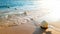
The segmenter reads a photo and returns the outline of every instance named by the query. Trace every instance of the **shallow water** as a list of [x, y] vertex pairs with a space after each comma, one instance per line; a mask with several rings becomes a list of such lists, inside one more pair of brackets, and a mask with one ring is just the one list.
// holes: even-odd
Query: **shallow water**
[[0, 8], [5, 8], [17, 6], [21, 6], [22, 7], [26, 5], [30, 5], [34, 4], [30, 1], [26, 1], [16, 0], [0, 0]]
[[[33, 1], [25, 0], [0, 0], [0, 8], [1, 10], [11, 8], [15, 8], [26, 9], [30, 9], [38, 7], [40, 4], [36, 3], [39, 1], [35, 1], [31, 0]], [[38, 6], [37, 7], [37, 5], [38, 5]]]

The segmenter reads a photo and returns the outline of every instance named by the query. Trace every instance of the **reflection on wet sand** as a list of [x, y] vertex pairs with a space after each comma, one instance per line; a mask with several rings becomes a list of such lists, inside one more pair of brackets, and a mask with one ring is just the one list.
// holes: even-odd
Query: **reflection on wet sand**
[[32, 34], [52, 34], [51, 31], [47, 31], [45, 30], [46, 29], [36, 28], [35, 32]]
[[[47, 30], [44, 30], [40, 28], [40, 26], [36, 20], [37, 18], [39, 19], [40, 17], [39, 18], [37, 17], [37, 18], [33, 18], [37, 16], [38, 12], [33, 12], [33, 13], [30, 13], [30, 12], [24, 12], [23, 14], [11, 14], [9, 13], [10, 15], [5, 16], [3, 15], [3, 16], [0, 16], [0, 26], [1, 26], [0, 28], [0, 34], [60, 34], [60, 32], [57, 31], [51, 28], [48, 28]], [[29, 14], [29, 16], [25, 15], [26, 13]], [[18, 25], [18, 26], [15, 26], [15, 25]], [[37, 13], [36, 15], [35, 13]], [[53, 24], [55, 24], [54, 22]], [[30, 15], [30, 14], [32, 14]], [[32, 17], [31, 16], [32, 15]], [[33, 16], [35, 16], [33, 17]], [[30, 13], [30, 14], [29, 13]], [[34, 13], [34, 14], [33, 13]], [[40, 14], [40, 13], [39, 13]], [[40, 22], [39, 22], [40, 23]], [[52, 24], [52, 23], [51, 23]], [[57, 23], [58, 24], [58, 23]], [[3, 27], [2, 26], [3, 26]], [[12, 27], [13, 26], [13, 27]], [[2, 28], [1, 28], [2, 27]]]

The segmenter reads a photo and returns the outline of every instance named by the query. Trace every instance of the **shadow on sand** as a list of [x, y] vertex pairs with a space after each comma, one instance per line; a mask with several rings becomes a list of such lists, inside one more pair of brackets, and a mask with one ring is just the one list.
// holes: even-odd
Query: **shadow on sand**
[[42, 33], [48, 34], [52, 34], [51, 31], [47, 31], [43, 29], [39, 28], [36, 28], [36, 29], [33, 34], [44, 34]]

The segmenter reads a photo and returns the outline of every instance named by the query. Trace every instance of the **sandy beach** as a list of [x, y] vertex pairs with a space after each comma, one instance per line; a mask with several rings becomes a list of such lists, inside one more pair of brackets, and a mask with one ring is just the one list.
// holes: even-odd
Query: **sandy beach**
[[[2, 16], [3, 18], [0, 17], [1, 20], [0, 20], [0, 34], [60, 34], [60, 32], [59, 29], [57, 29], [58, 26], [60, 25], [55, 25], [60, 23], [50, 23], [51, 25], [54, 25], [55, 27], [49, 27], [47, 30], [44, 30], [40, 28], [40, 24], [38, 23], [38, 21], [36, 21], [37, 20], [37, 18], [33, 18], [37, 16], [35, 13], [30, 14], [31, 12], [26, 12], [22, 14], [10, 14], [8, 13], [9, 15], [8, 15], [4, 17], [4, 16]], [[27, 15], [32, 15], [32, 16], [34, 15], [34, 17], [27, 17]], [[41, 16], [38, 16], [41, 17]], [[26, 14], [26, 13], [28, 13]], [[36, 15], [36, 16], [35, 15]], [[56, 27], [56, 28], [55, 28]], [[60, 28], [60, 27], [59, 28]]]
[[36, 26], [30, 23], [24, 23], [26, 24], [22, 24], [18, 26], [8, 27], [9, 28], [0, 29], [0, 34], [60, 34], [60, 31], [57, 31], [51, 28], [49, 28], [46, 30], [41, 29], [40, 27], [36, 27]]
[[[0, 0], [0, 34], [60, 34], [60, 1], [59, 0]], [[41, 28], [46, 26], [45, 25], [47, 25], [47, 27], [46, 28], [49, 28], [45, 30]], [[45, 25], [40, 24], [44, 21], [44, 23], [43, 24], [45, 24]], [[47, 22], [45, 23], [45, 22]], [[41, 26], [42, 26], [42, 27]]]

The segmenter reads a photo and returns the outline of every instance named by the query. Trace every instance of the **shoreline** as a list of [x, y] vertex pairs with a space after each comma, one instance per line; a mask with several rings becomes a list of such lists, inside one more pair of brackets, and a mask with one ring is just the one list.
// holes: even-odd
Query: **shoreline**
[[[23, 13], [18, 14], [20, 10], [14, 10], [12, 13], [8, 12], [9, 15], [5, 16], [3, 15], [4, 17], [0, 20], [0, 23], [2, 23], [3, 27], [5, 27], [5, 28], [0, 29], [0, 34], [17, 34], [18, 33], [18, 34], [27, 34], [28, 33], [28, 34], [42, 34], [42, 33], [46, 33], [46, 34], [59, 34], [60, 33], [60, 31], [56, 31], [56, 30], [54, 30], [53, 28], [50, 27], [50, 28], [48, 28], [46, 31], [45, 30], [41, 30], [40, 27], [39, 27], [40, 25], [39, 24], [40, 24], [40, 21], [37, 21], [42, 16], [44, 16], [47, 13], [41, 12], [41, 14], [39, 13], [39, 11], [36, 10], [35, 12], [34, 11], [27, 11], [25, 13], [23, 12]], [[56, 24], [60, 24], [56, 22], [56, 23], [50, 23], [50, 24], [55, 26]], [[32, 22], [32, 20], [35, 20]], [[37, 22], [34, 22], [34, 21], [37, 21]], [[11, 26], [11, 27], [8, 27], [8, 26]], [[15, 25], [17, 25], [16, 27]], [[60, 25], [58, 25], [56, 27]], [[54, 33], [55, 31], [56, 33]], [[16, 11], [16, 12], [13, 12]], [[13, 13], [15, 13], [13, 14]], [[41, 15], [39, 16], [39, 15]], [[17, 12], [18, 11], [18, 12]], [[37, 12], [36, 11], [37, 11]], [[9, 14], [10, 13], [10, 14]], [[27, 13], [27, 14], [26, 14]], [[38, 16], [38, 17], [37, 17]], [[39, 18], [38, 17], [39, 17]], [[33, 22], [34, 22], [34, 23]], [[1, 24], [0, 24], [1, 25]], [[11, 25], [12, 25], [12, 26]]]

